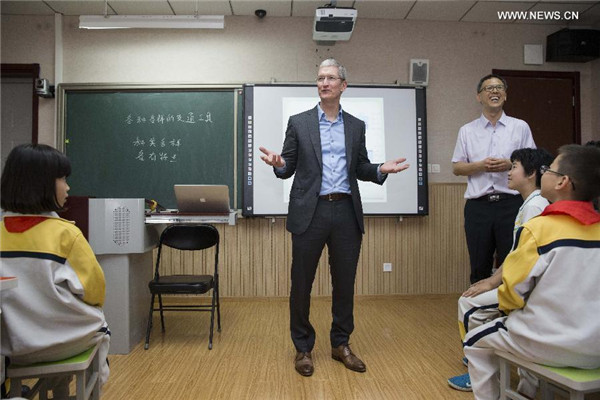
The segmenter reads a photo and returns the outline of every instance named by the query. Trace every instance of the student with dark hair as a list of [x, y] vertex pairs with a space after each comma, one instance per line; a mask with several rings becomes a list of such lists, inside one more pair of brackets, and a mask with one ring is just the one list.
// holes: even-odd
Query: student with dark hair
[[[600, 214], [593, 209], [591, 200], [600, 195], [600, 149], [592, 146], [568, 145], [560, 148], [558, 156], [550, 166], [542, 165], [541, 194], [553, 203], [546, 207], [541, 215], [525, 223], [517, 232], [514, 249], [507, 257], [503, 266], [502, 283], [498, 290], [499, 309], [507, 314], [468, 332], [463, 343], [475, 399], [495, 400], [499, 398], [499, 365], [495, 350], [507, 351], [532, 362], [559, 367], [568, 366], [587, 369], [600, 367], [600, 319], [596, 316], [600, 305], [600, 293], [598, 289], [600, 249]], [[525, 397], [535, 398], [537, 387], [526, 379], [521, 379], [518, 389]]]
[[503, 106], [507, 100], [507, 82], [500, 76], [492, 74], [482, 77], [477, 86], [477, 100], [482, 106], [482, 113], [480, 117], [466, 124], [460, 128], [452, 160], [453, 174], [467, 177], [467, 189], [464, 195], [466, 201], [464, 210], [465, 230], [471, 270], [470, 279], [471, 284], [491, 276], [495, 256], [497, 265], [501, 265], [511, 247], [511, 239], [512, 223], [522, 203], [522, 199], [517, 192], [508, 188], [508, 172], [511, 168], [510, 154], [518, 148], [535, 148], [530, 128], [526, 122], [506, 115], [503, 110]]
[[[517, 231], [524, 223], [541, 213], [549, 203], [545, 198], [540, 195], [540, 189], [541, 175], [540, 168], [551, 163], [554, 157], [544, 149], [523, 148], [513, 151], [510, 158], [512, 165], [508, 178], [508, 187], [519, 192], [524, 201], [514, 221], [513, 242]], [[461, 295], [458, 302], [458, 318], [461, 341], [467, 332], [501, 315], [498, 309], [498, 303], [497, 288], [502, 284], [502, 266], [500, 266], [492, 276], [477, 282]], [[449, 385], [455, 389], [465, 391], [471, 391], [471, 383], [468, 373], [448, 379]]]
[[[50, 146], [25, 144], [15, 147], [8, 156], [1, 176], [1, 193], [2, 221], [0, 227], [2, 275], [18, 277], [18, 289], [1, 292], [2, 307], [1, 330], [1, 353], [14, 364], [26, 364], [64, 359], [78, 354], [100, 342], [99, 355], [102, 360], [99, 379], [101, 387], [108, 379], [109, 371], [107, 360], [110, 336], [102, 308], [105, 297], [105, 281], [103, 272], [82, 232], [71, 222], [59, 218], [55, 211], [62, 209], [67, 199], [69, 187], [66, 180], [71, 171], [70, 161], [61, 153]], [[66, 398], [68, 394], [68, 379], [52, 382], [54, 398]]]

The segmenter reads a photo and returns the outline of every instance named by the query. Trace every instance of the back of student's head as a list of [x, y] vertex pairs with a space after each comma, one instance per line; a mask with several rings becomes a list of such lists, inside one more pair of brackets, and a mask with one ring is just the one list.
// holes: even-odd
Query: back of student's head
[[35, 145], [29, 144], [16, 146], [10, 153], [3, 168], [1, 180], [1, 206], [5, 211], [9, 211], [27, 214], [35, 214], [50, 211], [57, 211], [61, 209], [56, 198], [56, 179], [69, 176], [71, 172], [70, 162], [65, 155], [50, 146], [39, 144]]
[[558, 172], [568, 176], [574, 184], [573, 199], [583, 201], [591, 201], [600, 195], [600, 148], [593, 146], [585, 146], [572, 144], [560, 147], [559, 152], [560, 161], [558, 167]]
[[541, 174], [540, 169], [542, 165], [550, 165], [555, 158], [546, 150], [542, 148], [537, 149], [529, 148], [523, 148], [513, 151], [510, 159], [512, 163], [516, 161], [520, 162], [527, 177], [534, 173], [536, 174], [535, 185], [539, 188], [541, 184]]

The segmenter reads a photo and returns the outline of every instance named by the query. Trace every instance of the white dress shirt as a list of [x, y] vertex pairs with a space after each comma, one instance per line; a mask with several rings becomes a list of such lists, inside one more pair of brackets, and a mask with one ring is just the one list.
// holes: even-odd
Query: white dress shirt
[[[483, 160], [489, 157], [509, 159], [514, 150], [522, 148], [536, 148], [530, 128], [525, 121], [507, 116], [504, 112], [494, 127], [483, 114], [477, 119], [464, 125], [459, 131], [456, 145], [451, 162], [474, 162]], [[515, 195], [519, 193], [508, 188], [508, 171], [502, 172], [481, 172], [468, 176], [468, 183], [464, 198], [473, 199], [492, 193], [505, 193]]]

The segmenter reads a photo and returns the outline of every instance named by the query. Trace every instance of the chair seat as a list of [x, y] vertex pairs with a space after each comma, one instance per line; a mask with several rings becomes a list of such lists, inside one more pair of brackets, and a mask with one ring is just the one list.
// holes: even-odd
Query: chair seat
[[513, 354], [497, 350], [495, 354], [499, 357], [501, 368], [500, 372], [501, 392], [501, 399], [520, 399], [524, 397], [510, 388], [510, 363], [531, 372], [539, 378], [542, 395], [542, 399], [549, 399], [553, 391], [573, 399], [583, 399], [585, 393], [589, 393], [600, 392], [600, 368], [592, 369], [582, 369], [571, 367], [552, 367], [539, 364], [524, 360]]
[[167, 276], [161, 276], [158, 281], [154, 281], [149, 282], [149, 288], [152, 293], [161, 293], [163, 294], [168, 293], [172, 294], [195, 293], [207, 293], [213, 286], [213, 276], [209, 275], [171, 275]]

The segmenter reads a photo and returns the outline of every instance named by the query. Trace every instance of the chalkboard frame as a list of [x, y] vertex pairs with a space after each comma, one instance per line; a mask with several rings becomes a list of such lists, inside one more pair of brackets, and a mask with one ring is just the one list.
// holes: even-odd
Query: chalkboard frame
[[234, 108], [233, 112], [235, 120], [233, 132], [233, 147], [232, 151], [234, 163], [233, 173], [233, 193], [232, 206], [237, 209], [241, 208], [241, 182], [239, 178], [242, 153], [239, 136], [243, 131], [237, 122], [240, 118], [243, 105], [243, 88], [243, 84], [202, 84], [180, 83], [63, 83], [58, 85], [56, 90], [57, 102], [57, 139], [56, 148], [62, 152], [66, 152], [65, 140], [66, 136], [67, 97], [70, 93], [85, 92], [116, 92], [146, 92], [150, 93], [163, 92], [188, 92], [217, 91], [231, 92], [233, 95], [237, 90], [238, 96], [234, 96]]

